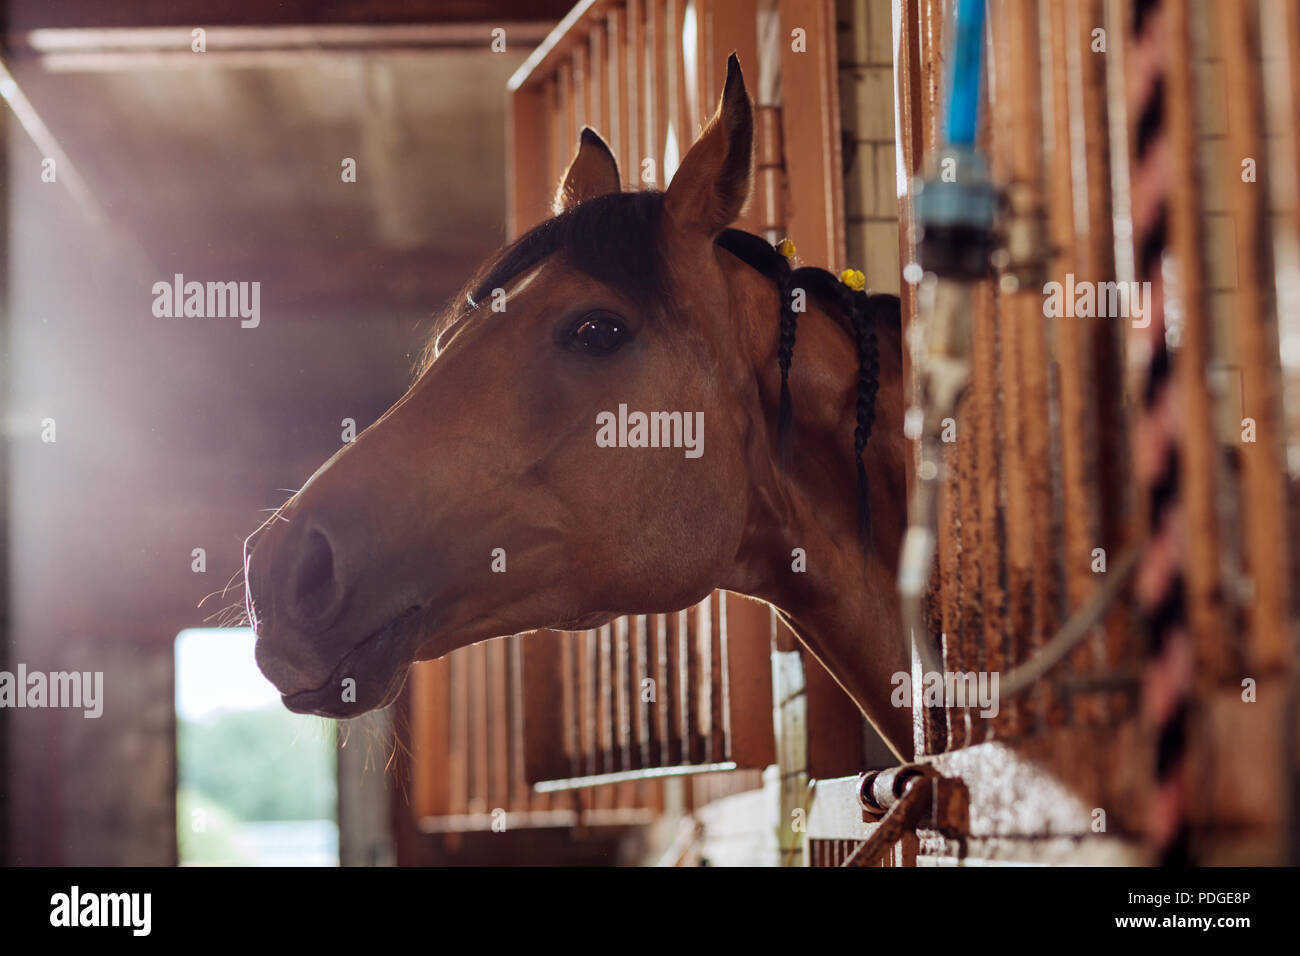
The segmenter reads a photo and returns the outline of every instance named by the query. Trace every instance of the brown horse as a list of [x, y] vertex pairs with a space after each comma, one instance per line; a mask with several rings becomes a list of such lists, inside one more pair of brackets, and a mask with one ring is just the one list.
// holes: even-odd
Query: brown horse
[[[901, 349], [896, 298], [877, 296], [878, 370], [874, 368], [875, 434], [859, 457], [852, 424], [862, 402], [860, 344], [844, 311], [811, 294], [798, 318], [798, 361], [789, 363], [795, 323], [784, 286], [739, 254], [734, 222], [750, 191], [753, 119], [734, 55], [717, 112], [685, 157], [667, 190], [622, 193], [614, 156], [588, 129], [556, 196], [557, 214], [506, 248], [446, 316], [414, 385], [380, 419], [326, 462], [263, 528], [246, 562], [247, 610], [257, 634], [257, 661], [291, 710], [346, 718], [393, 701], [411, 664], [489, 638], [541, 629], [587, 630], [626, 614], [677, 612], [719, 588], [771, 602], [899, 754], [911, 753], [910, 710], [890, 706], [891, 674], [908, 670], [894, 580], [904, 521]], [[633, 411], [674, 412], [703, 425], [696, 458], [679, 447], [603, 447], [597, 428], [622, 405]], [[795, 453], [781, 461], [783, 366], [788, 369]], [[854, 470], [863, 459], [869, 480], [870, 529], [860, 533]], [[795, 570], [794, 549], [804, 549], [807, 570]]]

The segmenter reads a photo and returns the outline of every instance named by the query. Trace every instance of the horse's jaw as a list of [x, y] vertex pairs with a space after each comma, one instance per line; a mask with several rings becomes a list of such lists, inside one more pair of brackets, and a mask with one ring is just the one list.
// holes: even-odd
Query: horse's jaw
[[909, 673], [910, 661], [903, 644], [901, 608], [895, 587], [895, 566], [874, 555], [865, 555], [855, 533], [830, 526], [809, 508], [796, 507], [784, 525], [768, 525], [761, 535], [761, 549], [743, 547], [734, 577], [725, 588], [765, 600], [778, 610], [806, 649], [826, 668], [900, 758], [912, 752], [911, 710], [891, 705], [895, 673]]

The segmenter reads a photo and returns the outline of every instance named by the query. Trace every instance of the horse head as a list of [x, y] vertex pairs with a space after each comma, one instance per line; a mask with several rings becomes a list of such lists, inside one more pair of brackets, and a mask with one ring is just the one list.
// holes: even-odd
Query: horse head
[[[489, 638], [538, 629], [590, 629], [624, 614], [676, 612], [722, 587], [772, 602], [896, 747], [907, 745], [910, 716], [887, 706], [889, 674], [904, 668], [892, 582], [902, 524], [901, 378], [896, 304], [883, 324], [872, 390], [878, 435], [866, 455], [873, 520], [865, 549], [856, 532], [853, 421], [861, 400], [862, 365], [851, 325], [814, 296], [798, 317], [800, 362], [790, 363], [795, 327], [786, 283], [759, 272], [729, 230], [750, 190], [753, 113], [734, 55], [717, 111], [686, 155], [666, 191], [622, 192], [615, 157], [597, 134], [587, 130], [556, 194], [555, 214], [509, 245], [477, 275], [441, 318], [413, 386], [381, 418], [339, 451], [260, 529], [246, 558], [247, 606], [259, 665], [292, 710], [345, 718], [393, 701], [411, 664]], [[796, 455], [781, 462], [781, 409], [792, 392]], [[806, 550], [807, 570], [791, 570], [794, 548]]]

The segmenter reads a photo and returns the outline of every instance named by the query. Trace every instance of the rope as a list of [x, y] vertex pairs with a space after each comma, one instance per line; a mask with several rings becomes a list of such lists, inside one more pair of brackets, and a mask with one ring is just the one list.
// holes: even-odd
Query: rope
[[1133, 6], [1133, 36], [1128, 108], [1136, 128], [1134, 177], [1156, 201], [1139, 204], [1133, 213], [1137, 280], [1152, 283], [1152, 316], [1146, 332], [1149, 353], [1137, 426], [1141, 450], [1136, 463], [1138, 484], [1147, 499], [1149, 543], [1136, 580], [1136, 597], [1146, 639], [1146, 661], [1143, 669], [1142, 706], [1143, 718], [1156, 739], [1155, 789], [1148, 819], [1149, 840], [1162, 866], [1186, 863], [1189, 848], [1183, 770], [1186, 757], [1186, 725], [1190, 695], [1190, 641], [1187, 633], [1181, 532], [1182, 508], [1179, 496], [1178, 407], [1166, 334], [1161, 265], [1167, 243], [1169, 188], [1162, 157], [1169, 147], [1165, 98], [1168, 46], [1169, 6], [1184, 0], [1138, 0]]

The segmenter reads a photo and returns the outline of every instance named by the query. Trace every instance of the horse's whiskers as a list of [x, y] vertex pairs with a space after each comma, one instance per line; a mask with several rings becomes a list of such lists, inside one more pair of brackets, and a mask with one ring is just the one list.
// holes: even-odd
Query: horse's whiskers
[[246, 614], [242, 602], [229, 605], [216, 611], [204, 619], [204, 623], [215, 622], [214, 626], [218, 628], [231, 628], [240, 626], [246, 623]]
[[[235, 586], [236, 579], [240, 577], [245, 571], [242, 567], [233, 573], [221, 593], [223, 597]], [[242, 589], [242, 580], [240, 583]]]

